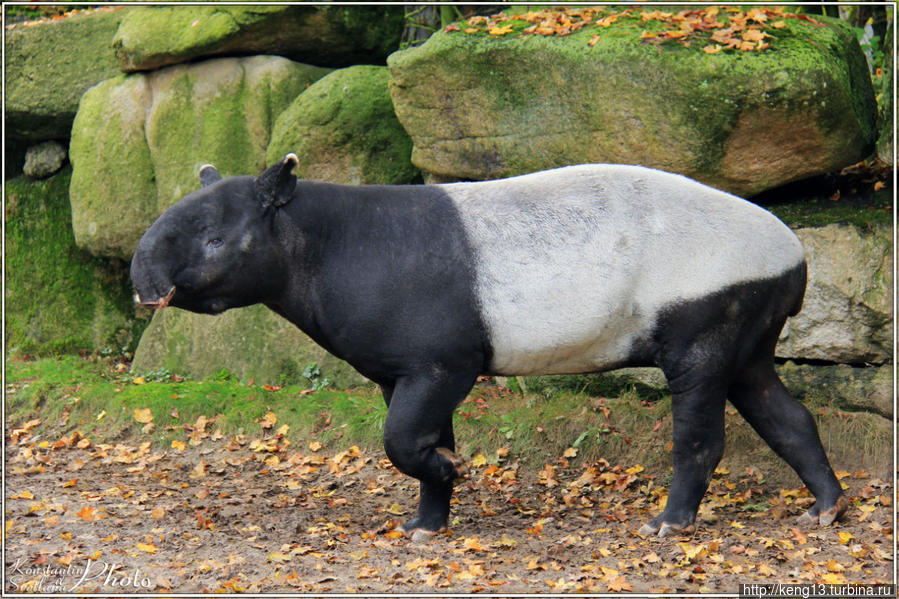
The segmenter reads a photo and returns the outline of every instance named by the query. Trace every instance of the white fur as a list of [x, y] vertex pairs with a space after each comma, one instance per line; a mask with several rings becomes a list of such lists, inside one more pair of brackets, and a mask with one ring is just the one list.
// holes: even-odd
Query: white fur
[[612, 367], [627, 357], [635, 341], [650, 331], [661, 308], [676, 301], [700, 298], [730, 285], [777, 276], [804, 260], [804, 252], [796, 236], [774, 216], [751, 203], [680, 176], [640, 167], [617, 165], [579, 165], [492, 182], [443, 185], [457, 206], [476, 254], [477, 292], [494, 351], [493, 370], [502, 374], [570, 373], [596, 371]]

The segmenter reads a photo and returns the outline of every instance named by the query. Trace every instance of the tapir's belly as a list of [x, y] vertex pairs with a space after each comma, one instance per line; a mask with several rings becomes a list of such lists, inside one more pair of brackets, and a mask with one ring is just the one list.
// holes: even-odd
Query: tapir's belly
[[457, 206], [475, 256], [476, 296], [492, 349], [492, 371], [501, 374], [548, 374], [599, 371], [630, 362], [651, 335], [660, 313], [670, 305], [702, 299], [733, 285], [776, 277], [804, 261], [803, 249], [791, 231], [771, 214], [748, 202], [681, 177], [637, 167], [611, 165], [584, 165], [497, 182], [445, 186]]

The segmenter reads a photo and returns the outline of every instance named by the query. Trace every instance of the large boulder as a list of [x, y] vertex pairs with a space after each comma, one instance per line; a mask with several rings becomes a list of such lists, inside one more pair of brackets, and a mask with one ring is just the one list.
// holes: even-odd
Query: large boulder
[[118, 62], [110, 45], [123, 14], [119, 8], [109, 8], [86, 13], [76, 14], [59, 19], [12, 25], [6, 31], [4, 58], [6, 66], [5, 89], [6, 109], [5, 134], [33, 141], [68, 138], [81, 95], [92, 86], [119, 73]]
[[172, 308], [156, 312], [135, 353], [132, 370], [137, 373], [165, 369], [178, 374], [201, 378], [217, 374], [223, 369], [245, 380], [255, 379], [258, 383], [302, 383], [302, 374], [311, 363], [317, 364], [323, 376], [341, 388], [365, 383], [365, 379], [347, 364], [332, 356], [310, 340], [290, 323], [263, 306], [256, 306], [230, 310], [219, 316], [200, 315]]
[[330, 70], [297, 63], [280, 57], [257, 56], [246, 58], [226, 58], [169, 67], [145, 74], [122, 75], [102, 82], [84, 94], [72, 130], [70, 159], [74, 167], [71, 190], [73, 228], [78, 245], [94, 254], [129, 259], [140, 236], [163, 210], [197, 187], [197, 171], [205, 163], [214, 163], [223, 175], [255, 174], [263, 169], [274, 120], [304, 88]]
[[866, 227], [850, 224], [833, 224], [822, 227], [803, 228], [796, 231], [805, 248], [808, 262], [809, 281], [802, 309], [798, 315], [788, 320], [777, 347], [777, 355], [786, 358], [844, 363], [866, 363], [883, 364], [891, 360], [893, 349], [891, 325], [893, 319], [892, 298], [894, 266], [892, 256], [892, 228], [887, 225], [873, 225]]
[[412, 141], [396, 118], [388, 89], [388, 75], [386, 67], [360, 65], [332, 72], [309, 87], [278, 117], [267, 155], [269, 164], [276, 162], [289, 152], [294, 152], [300, 159], [295, 171], [299, 177], [351, 184], [371, 183], [382, 184], [410, 183], [421, 174], [410, 162]]
[[305, 5], [245, 6], [218, 4], [214, 6], [144, 6], [129, 9], [112, 43], [124, 71], [149, 70], [202, 57], [230, 55], [269, 54], [283, 56], [297, 61], [325, 66], [345, 66], [359, 62], [368, 63], [382, 62], [388, 54], [398, 47], [404, 24], [404, 10], [402, 6], [311, 6]]
[[754, 35], [767, 35], [768, 49], [744, 51], [717, 49], [698, 35], [687, 47], [675, 40], [662, 43], [660, 38], [644, 41], [639, 38], [659, 24], [633, 11], [607, 27], [587, 25], [565, 36], [521, 33], [526, 22], [508, 21], [489, 28], [462, 23], [453, 30], [436, 33], [423, 45], [390, 55], [391, 92], [399, 119], [414, 140], [412, 163], [441, 179], [493, 179], [570, 164], [594, 162], [639, 164], [679, 173], [742, 196], [855, 163], [870, 153], [876, 136], [874, 95], [863, 55], [851, 30], [837, 21], [814, 23], [796, 18], [783, 18], [777, 28], [756, 29]]
[[133, 292], [127, 278], [127, 264], [120, 261], [95, 258], [77, 248], [73, 238], [68, 197], [71, 168], [65, 167], [61, 171], [47, 179], [32, 181], [23, 176], [8, 181], [5, 189], [6, 229], [6, 287], [5, 319], [7, 351], [14, 355], [55, 353], [96, 350], [115, 355], [134, 350], [147, 319], [136, 316], [132, 297]]

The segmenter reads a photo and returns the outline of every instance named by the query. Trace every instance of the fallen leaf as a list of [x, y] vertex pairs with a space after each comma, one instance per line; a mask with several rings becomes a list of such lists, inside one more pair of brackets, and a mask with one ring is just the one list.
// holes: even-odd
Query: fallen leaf
[[152, 554], [156, 554], [157, 548], [155, 545], [138, 542], [137, 544], [137, 548], [142, 551]]
[[143, 424], [149, 423], [153, 421], [154, 417], [151, 410], [148, 408], [135, 408], [133, 416], [136, 421]]
[[260, 421], [262, 428], [267, 429], [272, 428], [277, 421], [277, 416], [272, 412], [268, 412]]

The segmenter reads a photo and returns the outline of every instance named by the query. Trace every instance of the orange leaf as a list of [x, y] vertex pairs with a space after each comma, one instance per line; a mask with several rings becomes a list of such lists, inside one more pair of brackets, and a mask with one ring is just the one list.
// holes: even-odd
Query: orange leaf
[[78, 517], [85, 521], [92, 521], [96, 519], [93, 509], [93, 507], [89, 505], [84, 505], [81, 509], [77, 514]]
[[152, 411], [148, 408], [135, 408], [133, 416], [136, 421], [140, 423], [145, 424], [150, 423], [154, 418]]

